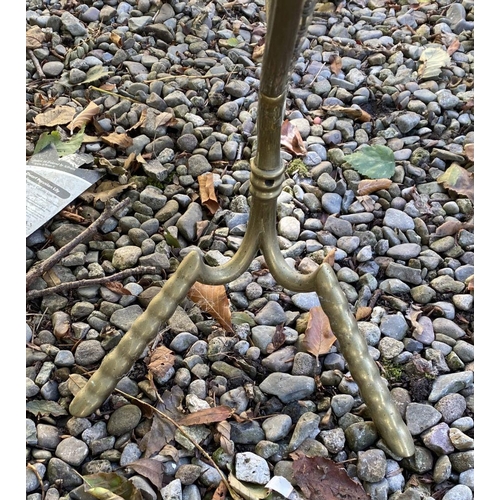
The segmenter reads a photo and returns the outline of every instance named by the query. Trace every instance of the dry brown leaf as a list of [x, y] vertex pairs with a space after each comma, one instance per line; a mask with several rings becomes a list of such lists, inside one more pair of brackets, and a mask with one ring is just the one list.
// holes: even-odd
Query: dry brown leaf
[[368, 122], [373, 119], [371, 115], [365, 111], [359, 108], [351, 107], [346, 107], [339, 105], [332, 105], [330, 106], [322, 106], [322, 109], [336, 116], [341, 117], [346, 117], [363, 122]]
[[443, 185], [444, 188], [457, 194], [466, 196], [474, 203], [474, 182], [472, 174], [457, 163], [452, 163], [443, 174], [442, 174], [436, 179], [438, 183]]
[[226, 421], [222, 421], [217, 424], [216, 429], [219, 434], [220, 444], [221, 448], [229, 455], [234, 455], [234, 443], [230, 440], [231, 428], [230, 423]]
[[303, 453], [296, 453], [289, 454], [293, 460], [292, 469], [293, 477], [299, 487], [304, 494], [306, 499], [337, 500], [370, 500], [362, 485], [350, 478], [345, 469], [339, 464], [327, 458], [317, 456], [315, 457], [307, 457]]
[[106, 283], [104, 286], [113, 292], [118, 294], [121, 295], [131, 295], [131, 291], [126, 288], [120, 282], [114, 281], [112, 282]]
[[165, 346], [160, 345], [152, 353], [149, 359], [147, 366], [149, 371], [155, 376], [159, 378], [164, 377], [174, 364], [175, 360], [175, 357], [173, 352]]
[[326, 354], [330, 351], [331, 346], [335, 343], [336, 338], [332, 331], [328, 317], [320, 306], [313, 306], [309, 312], [309, 316], [304, 338], [304, 345], [309, 353], [313, 354], [316, 358], [318, 360], [319, 355]]
[[157, 489], [161, 489], [163, 485], [163, 474], [164, 476], [163, 466], [160, 461], [148, 458], [141, 458], [131, 463], [126, 466], [131, 468], [136, 472], [150, 481]]
[[134, 183], [120, 184], [119, 182], [113, 181], [103, 181], [97, 188], [94, 192], [86, 191], [88, 195], [93, 197], [94, 201], [101, 201], [105, 202], [132, 186], [134, 187], [137, 185]]
[[234, 333], [231, 322], [231, 313], [229, 305], [229, 300], [226, 294], [226, 290], [224, 285], [206, 285], [196, 281], [188, 293], [189, 299], [196, 303], [202, 310], [211, 316], [228, 332]]
[[454, 53], [459, 49], [461, 44], [458, 38], [455, 38], [452, 43], [451, 43], [447, 49], [447, 53], [451, 56]]
[[126, 134], [114, 132], [106, 136], [102, 136], [102, 139], [106, 144], [119, 147], [123, 149], [127, 149], [129, 147], [133, 144], [133, 140]]
[[45, 272], [42, 276], [42, 279], [51, 287], [61, 284], [61, 280], [53, 269], [49, 269], [49, 270]]
[[284, 343], [286, 339], [284, 332], [284, 324], [276, 326], [275, 332], [271, 341], [267, 346], [266, 349], [267, 354], [270, 354], [280, 348]]
[[281, 145], [285, 147], [296, 155], [301, 156], [307, 154], [307, 149], [304, 143], [299, 131], [289, 120], [285, 120], [282, 125], [281, 130]]
[[26, 31], [26, 49], [30, 50], [36, 49], [41, 47], [45, 41], [46, 35], [39, 26], [34, 26]]
[[133, 130], [134, 130], [142, 126], [145, 121], [147, 116], [147, 112], [148, 108], [144, 108], [142, 111], [140, 116], [138, 120], [134, 125], [127, 129], [127, 132]]
[[265, 43], [260, 44], [262, 45], [257, 44], [254, 49], [251, 56], [252, 60], [256, 62], [260, 62], [262, 59], [264, 54], [265, 48]]
[[419, 317], [422, 315], [422, 311], [418, 308], [413, 305], [410, 305], [410, 307], [406, 314], [407, 319], [409, 319], [414, 329], [413, 334], [415, 336], [417, 336], [421, 334], [423, 330], [423, 326], [418, 322]]
[[206, 206], [212, 215], [220, 208], [215, 191], [214, 182], [214, 178], [213, 173], [208, 172], [198, 176], [199, 189], [201, 201], [202, 205]]
[[333, 247], [324, 258], [323, 261], [323, 263], [327, 263], [328, 264], [333, 268], [335, 261], [336, 247]]
[[474, 275], [470, 275], [466, 280], [467, 290], [471, 292], [474, 292]]
[[82, 126], [87, 124], [91, 121], [93, 117], [100, 113], [100, 106], [91, 101], [84, 110], [83, 110], [75, 117], [73, 119], [68, 126], [68, 129], [72, 132], [77, 128], [81, 128]]
[[212, 495], [212, 500], [225, 500], [227, 497], [227, 491], [228, 493], [227, 487], [224, 481], [220, 481], [220, 482], [214, 493], [213, 497]]
[[187, 415], [180, 420], [177, 424], [184, 426], [200, 425], [213, 423], [220, 422], [226, 420], [233, 414], [233, 410], [227, 406], [219, 406], [211, 408], [203, 409], [191, 414]]
[[337, 77], [342, 70], [342, 59], [339, 55], [335, 55], [334, 57], [333, 55], [333, 59], [330, 64], [330, 69]]
[[167, 111], [161, 113], [156, 117], [155, 122], [155, 127], [157, 128], [163, 126], [172, 126], [176, 124], [177, 123], [177, 119], [175, 117], [173, 113]]
[[468, 160], [472, 161], [473, 163], [474, 159], [474, 143], [469, 143], [464, 146], [464, 152]]
[[60, 216], [64, 218], [80, 224], [85, 223], [88, 221], [82, 216], [68, 210], [63, 209], [59, 214]]
[[118, 48], [121, 48], [122, 46], [122, 36], [118, 33], [114, 31], [112, 33], [111, 31], [110, 38], [111, 42], [115, 44]]
[[384, 178], [380, 179], [364, 179], [359, 182], [357, 190], [357, 196], [364, 196], [383, 189], [388, 189], [392, 185], [392, 181], [389, 179]]
[[50, 109], [39, 115], [35, 116], [34, 121], [36, 125], [41, 126], [52, 127], [58, 125], [65, 125], [71, 122], [74, 116], [76, 111], [74, 107], [68, 106], [56, 106], [54, 109]]
[[372, 312], [372, 308], [367, 306], [360, 306], [356, 311], [355, 317], [357, 321], [361, 321], [369, 317], [371, 317], [370, 316]]

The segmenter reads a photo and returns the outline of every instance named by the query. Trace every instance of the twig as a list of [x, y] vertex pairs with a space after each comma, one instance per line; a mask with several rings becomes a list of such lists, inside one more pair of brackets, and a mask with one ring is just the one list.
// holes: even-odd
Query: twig
[[78, 288], [104, 284], [108, 282], [121, 280], [132, 275], [147, 274], [152, 274], [156, 273], [156, 266], [139, 266], [139, 267], [128, 269], [106, 277], [80, 280], [76, 281], [62, 283], [55, 286], [40, 290], [32, 290], [27, 292], [26, 296], [27, 300], [30, 300], [38, 298], [48, 294], [64, 292]]
[[322, 71], [326, 64], [327, 63], [323, 63], [323, 64], [316, 74], [313, 79], [309, 84], [308, 86], [312, 86], [312, 85], [315, 81], [319, 75], [321, 71]]
[[119, 393], [125, 397], [138, 402], [142, 405], [144, 405], [150, 408], [155, 412], [165, 419], [170, 423], [187, 439], [191, 442], [210, 463], [217, 471], [220, 475], [223, 481], [231, 495], [235, 498], [239, 498], [229, 483], [225, 475], [207, 452], [184, 431], [180, 425], [167, 415], [159, 410], [153, 406], [131, 395], [120, 390], [115, 388], [115, 391]]
[[28, 53], [31, 59], [35, 66], [36, 71], [39, 76], [39, 78], [45, 78], [46, 76], [43, 71], [39, 62], [33, 51], [34, 50], [28, 49]]
[[103, 212], [101, 214], [91, 225], [71, 241], [61, 248], [50, 257], [35, 266], [27, 273], [26, 280], [27, 289], [35, 279], [41, 276], [63, 258], [68, 255], [75, 247], [97, 231], [104, 223], [109, 218], [131, 203], [131, 199], [127, 198], [114, 206], [107, 205]]
[[32, 464], [28, 463], [27, 466], [27, 467], [33, 471], [39, 482], [40, 488], [42, 492], [41, 495], [41, 499], [43, 500], [45, 496], [45, 492], [44, 490], [42, 477], [40, 475], [37, 469]]
[[168, 79], [186, 78], [189, 79], [208, 79], [213, 78], [213, 75], [168, 75], [166, 76], [150, 80], [144, 80], [143, 84], [144, 83], [149, 83], [157, 81], [164, 81]]
[[122, 95], [118, 93], [110, 91], [93, 86], [89, 86], [89, 90], [94, 90], [98, 92], [116, 97], [120, 99], [124, 99], [137, 104], [145, 104], [140, 101], [134, 99], [127, 96]]

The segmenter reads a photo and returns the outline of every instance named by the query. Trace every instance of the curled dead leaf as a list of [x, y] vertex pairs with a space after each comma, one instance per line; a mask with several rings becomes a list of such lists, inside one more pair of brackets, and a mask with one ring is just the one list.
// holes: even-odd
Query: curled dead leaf
[[30, 50], [36, 49], [42, 47], [42, 46], [46, 39], [46, 35], [39, 26], [34, 26], [26, 31], [26, 49]]
[[179, 425], [185, 426], [200, 425], [213, 423], [220, 422], [227, 420], [234, 413], [233, 409], [227, 406], [219, 406], [211, 408], [203, 409], [190, 414], [183, 417], [178, 421]]
[[339, 75], [342, 70], [342, 58], [338, 55], [332, 56], [332, 60], [330, 64], [330, 70], [337, 76]]
[[87, 124], [91, 121], [93, 117], [100, 113], [100, 106], [91, 101], [86, 107], [86, 108], [79, 113], [68, 125], [68, 129], [72, 132], [77, 128], [81, 128], [82, 126]]
[[373, 119], [371, 115], [365, 111], [360, 108], [354, 107], [346, 107], [339, 105], [333, 105], [329, 106], [322, 106], [322, 109], [326, 111], [330, 114], [340, 117], [346, 117], [363, 122], [368, 122]]
[[298, 156], [301, 156], [307, 154], [307, 149], [302, 138], [298, 129], [288, 120], [284, 120], [281, 129], [281, 145]]
[[357, 196], [363, 196], [368, 195], [375, 192], [384, 189], [388, 189], [392, 184], [392, 180], [385, 178], [379, 179], [363, 179], [359, 182], [357, 192]]
[[361, 321], [369, 317], [371, 317], [370, 316], [372, 312], [372, 307], [363, 306], [361, 307], [360, 307], [356, 310], [355, 317], [357, 321]]
[[159, 378], [164, 378], [167, 372], [171, 369], [175, 362], [175, 358], [174, 354], [171, 350], [164, 346], [158, 346], [152, 353], [149, 359], [147, 366], [149, 371], [155, 376]]
[[125, 149], [129, 147], [133, 144], [133, 140], [126, 134], [114, 132], [106, 136], [102, 136], [102, 141], [109, 145], [116, 146]]
[[199, 189], [201, 201], [202, 205], [206, 206], [212, 215], [220, 208], [215, 191], [214, 182], [214, 176], [212, 172], [208, 172], [198, 176]]

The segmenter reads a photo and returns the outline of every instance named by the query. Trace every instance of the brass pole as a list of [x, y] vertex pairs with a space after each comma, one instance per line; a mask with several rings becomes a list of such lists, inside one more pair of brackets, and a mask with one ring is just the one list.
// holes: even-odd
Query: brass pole
[[259, 94], [259, 109], [257, 121], [257, 154], [251, 162], [250, 189], [252, 195], [250, 216], [246, 233], [238, 251], [228, 263], [215, 268], [206, 265], [196, 251], [188, 254], [141, 316], [135, 320], [130, 329], [113, 351], [108, 354], [82, 390], [76, 395], [69, 408], [71, 415], [83, 417], [95, 411], [112, 392], [120, 378], [125, 375], [156, 335], [162, 323], [168, 320], [196, 281], [211, 285], [224, 284], [234, 280], [244, 272], [260, 249], [272, 274], [281, 286], [296, 292], [317, 292], [323, 309], [329, 318], [351, 372], [370, 411], [371, 416], [380, 434], [390, 449], [398, 456], [407, 457], [413, 455], [415, 450], [413, 440], [392, 400], [386, 385], [368, 351], [365, 339], [360, 332], [331, 266], [325, 263], [312, 273], [305, 276], [288, 266], [279, 248], [276, 229], [277, 200], [284, 180], [284, 164], [281, 158], [280, 139], [290, 67], [299, 51], [316, 2], [312, 0], [268, 0], [268, 27]]

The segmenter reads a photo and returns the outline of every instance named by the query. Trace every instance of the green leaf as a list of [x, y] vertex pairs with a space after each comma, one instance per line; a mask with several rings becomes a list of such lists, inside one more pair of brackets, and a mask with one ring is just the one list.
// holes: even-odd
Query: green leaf
[[251, 327], [256, 325], [255, 321], [249, 314], [242, 312], [233, 312], [231, 315], [231, 319], [232, 323], [238, 325], [245, 324], [249, 324]]
[[176, 248], [180, 248], [181, 246], [179, 242], [174, 236], [167, 232], [165, 232], [164, 237], [165, 235], [165, 239], [169, 246]]
[[47, 132], [42, 133], [42, 134], [38, 140], [34, 150], [34, 154], [38, 153], [50, 144], [52, 143], [56, 144], [56, 143], [61, 141], [60, 135], [58, 131], [55, 130], [49, 133]]
[[237, 38], [233, 37], [232, 37], [227, 40], [227, 44], [231, 47], [236, 47], [238, 46], [240, 42]]
[[61, 141], [61, 137], [59, 131], [46, 132], [41, 135], [35, 147], [34, 154], [38, 153], [48, 145], [53, 143], [60, 157], [75, 153], [80, 148], [82, 143], [83, 143], [85, 126], [82, 126], [79, 132], [71, 137], [68, 141]]
[[395, 169], [395, 161], [393, 151], [388, 147], [381, 145], [365, 146], [354, 153], [345, 157], [345, 161], [361, 174], [371, 179], [390, 178], [394, 175]]
[[57, 402], [53, 401], [32, 400], [26, 403], [26, 410], [36, 416], [46, 416], [51, 415], [55, 417], [61, 416], [65, 416], [69, 413], [60, 405]]

